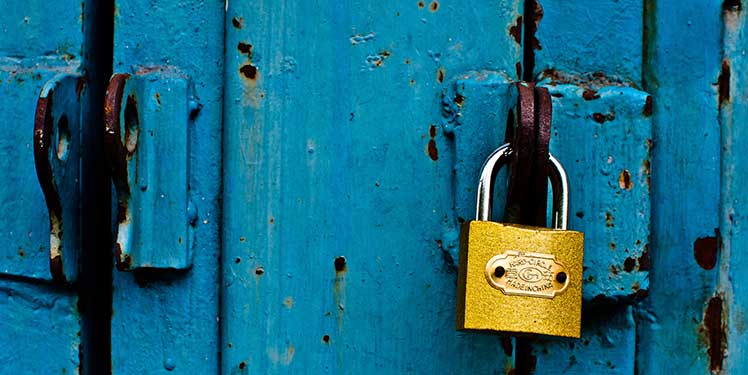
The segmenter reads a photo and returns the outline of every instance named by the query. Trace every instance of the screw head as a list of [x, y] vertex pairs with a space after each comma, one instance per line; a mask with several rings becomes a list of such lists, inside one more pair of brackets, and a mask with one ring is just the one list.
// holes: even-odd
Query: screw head
[[494, 270], [494, 277], [495, 275], [498, 279], [499, 278], [503, 277], [506, 271], [505, 271], [504, 267], [500, 266]]
[[565, 272], [560, 272], [556, 274], [556, 281], [561, 284], [563, 284], [566, 282], [567, 278], [567, 276]]

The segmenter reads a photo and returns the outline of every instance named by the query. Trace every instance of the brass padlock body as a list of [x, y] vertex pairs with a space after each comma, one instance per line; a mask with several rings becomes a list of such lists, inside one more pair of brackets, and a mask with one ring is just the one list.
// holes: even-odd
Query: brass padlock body
[[[489, 221], [469, 221], [461, 225], [459, 269], [457, 295], [457, 329], [462, 330], [481, 330], [496, 331], [509, 334], [538, 334], [576, 338], [580, 337], [581, 323], [581, 304], [583, 260], [583, 233], [556, 229], [503, 224]], [[508, 263], [499, 263], [505, 268], [502, 277], [497, 277], [492, 259], [507, 253], [514, 259]], [[489, 278], [510, 280], [511, 291], [501, 291]], [[560, 271], [565, 273], [564, 283], [558, 283], [557, 276]]]
[[582, 282], [584, 241], [582, 232], [566, 231], [568, 215], [568, 183], [565, 171], [559, 162], [550, 154], [549, 159], [551, 166], [549, 173], [553, 188], [554, 207], [552, 219], [555, 229], [491, 222], [493, 180], [498, 170], [512, 153], [511, 145], [505, 144], [488, 157], [483, 167], [478, 188], [476, 220], [463, 223], [461, 227], [457, 298], [456, 324], [457, 330], [470, 330], [493, 331], [515, 335], [522, 334], [535, 334], [579, 338], [581, 329]]

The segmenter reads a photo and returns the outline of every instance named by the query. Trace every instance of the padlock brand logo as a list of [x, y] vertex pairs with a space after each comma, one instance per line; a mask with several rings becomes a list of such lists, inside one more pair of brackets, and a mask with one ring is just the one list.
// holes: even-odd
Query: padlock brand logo
[[487, 262], [485, 272], [488, 283], [493, 287], [500, 290], [507, 295], [516, 295], [547, 298], [552, 298], [566, 290], [568, 283], [568, 272], [562, 263], [557, 261], [552, 254], [528, 253], [510, 250], [493, 257]]

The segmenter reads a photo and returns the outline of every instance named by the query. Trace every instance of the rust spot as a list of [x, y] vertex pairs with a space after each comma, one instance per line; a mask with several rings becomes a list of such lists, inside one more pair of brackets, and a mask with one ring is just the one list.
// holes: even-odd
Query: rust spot
[[429, 156], [433, 161], [437, 161], [438, 159], [438, 151], [436, 146], [435, 137], [437, 132], [436, 131], [436, 126], [432, 125], [430, 125], [429, 132], [431, 138], [428, 143], [427, 148], [427, 152]]
[[124, 256], [120, 258], [122, 263], [118, 264], [118, 268], [121, 270], [128, 270], [131, 268], [132, 262], [132, 257], [128, 254], [124, 254]]
[[404, 61], [405, 64], [408, 65], [411, 63], [410, 59], [408, 58], [407, 57]]
[[76, 94], [79, 99], [81, 95], [84, 90], [86, 85], [86, 81], [85, 78], [82, 77], [78, 79], [76, 83]]
[[615, 265], [611, 265], [610, 268], [610, 273], [614, 275], [617, 275], [618, 273], [618, 269]]
[[724, 0], [722, 4], [722, 7], [723, 11], [741, 11], [742, 7], [741, 0]]
[[274, 217], [270, 217], [269, 219], [269, 223], [272, 224], [275, 222]]
[[246, 365], [247, 364], [243, 361], [241, 362], [240, 362], [239, 366], [238, 366], [240, 370], [241, 370], [245, 369]]
[[437, 133], [437, 129], [435, 125], [430, 125], [429, 130], [429, 134], [431, 138], [433, 138], [435, 137]]
[[639, 292], [637, 291], [641, 290], [641, 287], [638, 281], [636, 281], [632, 284], [631, 289], [635, 292]]
[[247, 43], [241, 42], [239, 42], [237, 48], [242, 54], [247, 54], [250, 59], [252, 56], [252, 45]]
[[720, 75], [719, 75], [717, 84], [718, 86], [718, 101], [720, 109], [725, 103], [730, 102], [730, 84], [731, 70], [730, 65], [728, 60], [723, 60], [722, 62]]
[[454, 101], [457, 106], [462, 106], [464, 102], [464, 98], [462, 95], [458, 94], [455, 95]]
[[323, 335], [322, 340], [325, 344], [329, 344], [330, 340], [330, 336], [328, 334], [324, 334], [326, 335]]
[[425, 3], [423, 1], [419, 1], [418, 4], [418, 8], [423, 8], [425, 7]]
[[248, 64], [243, 66], [239, 69], [239, 70], [242, 75], [251, 80], [255, 80], [257, 77], [257, 69], [254, 65]]
[[695, 240], [693, 248], [695, 260], [699, 266], [706, 270], [711, 270], [716, 266], [717, 260], [717, 256], [720, 245], [719, 230], [715, 228], [715, 236], [702, 237]]
[[257, 266], [255, 270], [255, 274], [259, 276], [264, 274], [264, 268], [261, 266]]
[[240, 29], [242, 28], [243, 24], [243, 17], [238, 17], [240, 18], [234, 17], [232, 19], [232, 24], [235, 28]]
[[642, 111], [642, 115], [646, 117], [648, 117], [652, 115], [653, 111], [653, 101], [652, 96], [647, 96], [644, 107]]
[[615, 119], [615, 114], [612, 112], [610, 112], [606, 114], [598, 113], [593, 113], [592, 117], [594, 121], [601, 124], [607, 121], [611, 121]]
[[244, 237], [240, 237], [239, 240], [241, 242], [245, 242], [246, 240], [246, 238]]
[[611, 213], [606, 211], [605, 216], [606, 227], [614, 227], [614, 219]]
[[442, 67], [440, 67], [437, 72], [437, 81], [440, 83], [442, 83], [444, 79], [445, 75], [445, 69]]
[[24, 257], [25, 255], [25, 253], [21, 247], [18, 248], [18, 253], [20, 257]]
[[436, 12], [439, 8], [439, 2], [437, 1], [432, 1], [430, 4], [429, 8], [431, 12]]
[[347, 262], [345, 257], [344, 256], [340, 256], [335, 258], [334, 263], [336, 273], [346, 272], [347, 270]]
[[638, 269], [641, 271], [649, 271], [651, 267], [650, 263], [649, 248], [649, 244], [646, 244], [643, 249], [642, 253], [638, 259]]
[[583, 99], [588, 101], [591, 100], [599, 99], [600, 97], [596, 90], [589, 89], [585, 89], [583, 93], [582, 94]]
[[609, 245], [609, 247], [611, 251], [615, 251], [616, 247], [616, 244], [612, 242]]
[[624, 190], [629, 190], [631, 189], [633, 185], [631, 179], [631, 175], [629, 171], [625, 169], [619, 174], [618, 183], [619, 187]]
[[236, 257], [234, 262], [237, 264], [239, 264], [241, 262], [241, 258], [240, 257]]
[[715, 295], [708, 301], [702, 325], [705, 332], [708, 345], [707, 353], [710, 360], [710, 369], [713, 373], [717, 373], [721, 372], [726, 349], [725, 334], [726, 328], [723, 321], [723, 301], [721, 295]]
[[292, 297], [291, 296], [287, 296], [284, 300], [284, 302], [283, 303], [286, 308], [290, 309], [293, 307], [294, 301]]
[[161, 104], [161, 102], [160, 97], [161, 99], [160, 93], [155, 93], [154, 97], [155, 97], [156, 100], [159, 105]]
[[624, 262], [623, 267], [624, 271], [629, 272], [633, 271], [635, 267], [636, 263], [636, 260], [630, 257], [629, 257], [624, 260]]
[[521, 44], [522, 29], [523, 21], [523, 20], [522, 16], [518, 16], [516, 20], [514, 25], [512, 25], [509, 29], [509, 33], [517, 44]]

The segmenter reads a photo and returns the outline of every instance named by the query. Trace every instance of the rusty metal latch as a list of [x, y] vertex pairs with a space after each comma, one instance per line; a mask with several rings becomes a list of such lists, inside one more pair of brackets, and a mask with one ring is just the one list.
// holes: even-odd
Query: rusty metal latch
[[105, 143], [107, 159], [117, 196], [117, 220], [118, 224], [115, 247], [117, 268], [121, 271], [140, 269], [186, 269], [191, 268], [197, 216], [190, 194], [190, 140], [192, 121], [200, 107], [192, 83], [188, 77], [166, 69], [146, 69], [134, 74], [115, 74], [109, 83], [105, 106]]
[[61, 74], [45, 84], [37, 102], [34, 127], [34, 159], [38, 181], [44, 195], [49, 214], [50, 228], [49, 262], [52, 279], [59, 282], [69, 282], [76, 279], [78, 271], [78, 252], [80, 248], [80, 207], [81, 177], [80, 173], [81, 147], [81, 95], [85, 88], [84, 78], [74, 74]]

